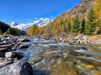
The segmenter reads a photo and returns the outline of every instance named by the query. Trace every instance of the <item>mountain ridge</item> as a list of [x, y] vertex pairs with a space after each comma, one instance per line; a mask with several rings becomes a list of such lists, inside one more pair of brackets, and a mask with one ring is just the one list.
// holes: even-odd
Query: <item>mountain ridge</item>
[[77, 14], [81, 15], [81, 17], [85, 16], [88, 12], [87, 12], [91, 7], [94, 3], [95, 0], [82, 0], [78, 3], [80, 4], [76, 6], [70, 10], [62, 13], [62, 14], [55, 19], [54, 18], [53, 23], [57, 21], [57, 20], [61, 18], [61, 19], [68, 18], [68, 16], [75, 17], [76, 13]]
[[47, 20], [36, 21], [32, 23], [27, 24], [19, 23], [18, 23], [14, 21], [9, 24], [11, 27], [16, 28], [21, 30], [25, 30], [28, 29], [28, 31], [30, 27], [31, 28], [35, 23], [39, 29], [39, 27], [41, 27], [45, 26], [52, 21], [49, 19], [45, 19]]

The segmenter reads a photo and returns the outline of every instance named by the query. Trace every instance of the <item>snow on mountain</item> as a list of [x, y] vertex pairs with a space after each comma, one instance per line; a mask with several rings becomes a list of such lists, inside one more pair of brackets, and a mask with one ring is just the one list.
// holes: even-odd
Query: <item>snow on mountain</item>
[[51, 22], [51, 20], [47, 19], [40, 21], [36, 23], [37, 27], [43, 27], [47, 25], [47, 24]]
[[21, 30], [25, 29], [27, 25], [25, 24], [18, 23], [14, 21], [11, 23], [10, 22], [10, 26], [14, 28], [20, 29]]
[[19, 24], [17, 22], [13, 21], [13, 22], [9, 24], [12, 26], [17, 26]]
[[43, 27], [47, 25], [47, 24], [51, 22], [51, 20], [47, 18], [44, 19], [42, 18], [39, 19], [41, 20], [33, 21], [33, 23], [24, 24], [20, 23], [18, 23], [14, 21], [9, 24], [10, 26], [21, 30], [24, 30], [31, 27], [35, 24], [38, 26], [36, 27]]

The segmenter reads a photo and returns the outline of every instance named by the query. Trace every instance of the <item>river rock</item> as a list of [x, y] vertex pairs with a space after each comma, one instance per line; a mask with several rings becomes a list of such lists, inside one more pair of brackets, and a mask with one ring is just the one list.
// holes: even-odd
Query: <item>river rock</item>
[[6, 38], [6, 40], [10, 40], [12, 38], [10, 36]]
[[88, 37], [84, 35], [79, 35], [74, 39], [86, 40], [88, 39]]
[[83, 39], [83, 35], [79, 35], [74, 39], [81, 39], [82, 40]]
[[0, 75], [33, 75], [33, 70], [31, 66], [28, 62], [23, 61], [19, 61], [10, 65], [8, 65], [2, 68], [0, 68]]
[[5, 57], [5, 52], [0, 52], [0, 58], [3, 57]]
[[0, 42], [0, 45], [4, 45], [8, 43], [5, 41], [2, 42]]
[[5, 62], [0, 62], [0, 68], [1, 68], [8, 65], [13, 63], [13, 61], [5, 61], [7, 62], [3, 61]]
[[24, 48], [28, 48], [31, 44], [23, 44], [19, 45], [20, 50], [21, 49]]
[[7, 52], [10, 51], [6, 48], [0, 48], [0, 52]]
[[4, 37], [5, 38], [8, 36], [6, 35], [0, 35], [1, 39], [2, 38]]
[[1, 45], [0, 48], [11, 48], [12, 46], [12, 44], [7, 44], [9, 45]]
[[24, 56], [24, 53], [21, 51], [17, 52], [6, 52], [5, 55], [6, 58], [12, 58], [19, 57], [20, 58]]
[[19, 38], [18, 41], [23, 42], [29, 42], [31, 40], [27, 38]]
[[88, 38], [88, 37], [84, 35], [83, 34], [83, 38], [86, 42]]

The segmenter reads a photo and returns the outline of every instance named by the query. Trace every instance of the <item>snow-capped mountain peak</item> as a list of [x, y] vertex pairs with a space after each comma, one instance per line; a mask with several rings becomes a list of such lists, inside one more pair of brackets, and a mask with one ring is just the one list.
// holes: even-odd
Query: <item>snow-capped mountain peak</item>
[[31, 23], [26, 24], [18, 23], [14, 21], [9, 24], [10, 26], [21, 30], [24, 30], [31, 27], [35, 24], [38, 26], [36, 27], [43, 27], [47, 25], [47, 24], [51, 22], [51, 20], [47, 18], [43, 19], [44, 18], [40, 19], [42, 20], [34, 21]]
[[14, 21], [9, 24], [12, 26], [17, 26], [18, 24], [18, 23]]
[[9, 25], [14, 28], [16, 28], [22, 30], [23, 30], [24, 27], [26, 27], [26, 24], [18, 23], [14, 21], [9, 24]]

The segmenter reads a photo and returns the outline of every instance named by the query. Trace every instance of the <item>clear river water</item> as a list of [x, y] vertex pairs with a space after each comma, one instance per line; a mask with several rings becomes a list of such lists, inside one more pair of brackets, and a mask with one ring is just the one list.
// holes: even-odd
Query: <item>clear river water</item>
[[30, 47], [26, 49], [22, 49], [21, 51], [24, 51], [24, 56], [23, 58], [31, 64], [33, 68], [33, 71], [34, 75], [101, 75], [101, 46], [97, 46], [81, 45], [72, 44], [61, 42], [57, 42], [54, 40], [47, 40], [40, 38], [31, 38], [33, 39], [29, 42], [27, 43], [31, 43], [31, 46]]

